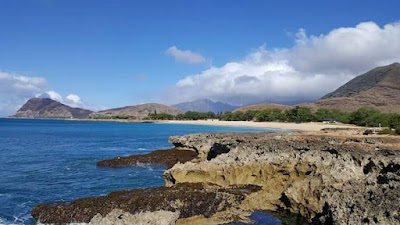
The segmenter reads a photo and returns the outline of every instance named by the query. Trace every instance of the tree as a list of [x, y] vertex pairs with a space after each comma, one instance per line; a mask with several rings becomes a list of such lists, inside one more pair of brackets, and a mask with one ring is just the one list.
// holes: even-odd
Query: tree
[[349, 122], [352, 124], [353, 124], [360, 126], [379, 126], [381, 116], [379, 111], [375, 109], [367, 107], [363, 107], [354, 112], [350, 114], [349, 118]]
[[286, 111], [286, 116], [289, 122], [294, 122], [298, 123], [303, 122], [308, 122], [315, 121], [315, 117], [314, 116], [309, 108], [305, 107], [296, 106], [296, 107]]
[[400, 128], [400, 115], [398, 114], [391, 114], [389, 120], [388, 125], [390, 128], [394, 128], [395, 129]]

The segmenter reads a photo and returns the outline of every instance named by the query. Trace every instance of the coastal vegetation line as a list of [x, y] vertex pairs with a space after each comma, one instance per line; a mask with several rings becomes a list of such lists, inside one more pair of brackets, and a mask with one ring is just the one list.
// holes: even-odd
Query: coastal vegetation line
[[[381, 134], [385, 134], [400, 135], [400, 114], [396, 113], [385, 113], [373, 108], [364, 107], [352, 112], [346, 112], [335, 109], [331, 109], [321, 108], [315, 111], [314, 111], [307, 107], [297, 106], [289, 110], [275, 109], [253, 110], [220, 113], [208, 112], [199, 112], [189, 111], [182, 114], [174, 115], [154, 112], [149, 114], [144, 120], [202, 120], [213, 119], [225, 121], [243, 121], [266, 122], [290, 122], [294, 123], [315, 122], [337, 123], [350, 124], [369, 127], [382, 127], [386, 128], [380, 131]], [[91, 119], [114, 120], [137, 120], [138, 118], [131, 116], [118, 115], [120, 116], [104, 117], [91, 117]]]

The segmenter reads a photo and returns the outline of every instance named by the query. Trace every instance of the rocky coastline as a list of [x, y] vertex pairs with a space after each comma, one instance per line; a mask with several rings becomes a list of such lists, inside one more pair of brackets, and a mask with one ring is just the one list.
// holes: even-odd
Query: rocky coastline
[[165, 150], [156, 150], [148, 154], [140, 155], [133, 155], [125, 157], [118, 157], [108, 160], [104, 160], [97, 162], [97, 166], [102, 167], [111, 167], [115, 168], [118, 167], [131, 166], [141, 164], [158, 164], [167, 166], [168, 169], [174, 166], [177, 162], [183, 163], [192, 160], [197, 157], [198, 153], [195, 151], [176, 148]]
[[[175, 151], [189, 151], [197, 157], [177, 162], [176, 157], [170, 163], [164, 175], [166, 187], [114, 192], [106, 196], [80, 199], [69, 203], [41, 204], [33, 209], [32, 216], [44, 223], [62, 224], [72, 222], [100, 224], [226, 224], [236, 221], [249, 222], [248, 216], [257, 209], [273, 212], [285, 212], [299, 215], [311, 224], [382, 224], [389, 225], [400, 224], [400, 141], [400, 137], [384, 136], [364, 136], [360, 130], [339, 130], [315, 132], [260, 133], [208, 133], [171, 137], [170, 142], [176, 147]], [[99, 166], [120, 166], [131, 165], [141, 161], [137, 159], [117, 159], [111, 161], [99, 162]], [[153, 157], [154, 160], [166, 157]]]

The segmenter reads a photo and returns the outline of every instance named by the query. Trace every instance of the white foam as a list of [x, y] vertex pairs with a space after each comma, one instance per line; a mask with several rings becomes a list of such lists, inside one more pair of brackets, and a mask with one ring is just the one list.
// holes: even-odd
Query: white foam
[[[67, 223], [67, 225], [91, 225], [88, 223]], [[37, 225], [55, 225], [53, 224], [44, 224], [39, 221], [38, 220]]]
[[5, 225], [21, 225], [13, 222], [8, 221], [5, 219], [0, 217], [0, 224]]

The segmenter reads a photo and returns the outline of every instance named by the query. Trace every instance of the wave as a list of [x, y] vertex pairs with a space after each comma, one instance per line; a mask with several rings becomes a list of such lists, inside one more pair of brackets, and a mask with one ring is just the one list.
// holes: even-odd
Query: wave
[[[89, 223], [67, 223], [69, 224], [65, 224], [68, 225], [89, 225]], [[38, 220], [37, 225], [46, 225], [48, 224], [44, 224], [39, 221]]]
[[19, 225], [24, 224], [24, 221], [20, 221], [22, 220], [21, 219], [14, 217], [14, 219], [15, 221], [19, 221], [21, 222], [15, 223], [17, 222], [12, 222], [1, 217], [0, 218], [0, 224], [5, 225]]

